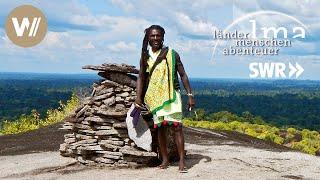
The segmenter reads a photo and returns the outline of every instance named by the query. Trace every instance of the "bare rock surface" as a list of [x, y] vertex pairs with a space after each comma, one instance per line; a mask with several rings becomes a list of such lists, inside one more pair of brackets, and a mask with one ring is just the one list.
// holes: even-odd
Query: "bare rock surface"
[[[177, 172], [178, 167], [175, 162], [166, 170], [161, 170], [155, 167], [151, 167], [135, 169], [118, 168], [107, 166], [107, 163], [119, 162], [117, 167], [121, 167], [123, 154], [120, 152], [115, 152], [108, 150], [95, 151], [98, 155], [91, 160], [84, 159], [80, 155], [78, 159], [67, 157], [62, 157], [58, 149], [64, 138], [74, 138], [68, 131], [59, 129], [61, 123], [29, 132], [15, 135], [6, 135], [0, 136], [0, 179], [113, 179], [224, 179], [262, 179], [271, 180], [305, 179], [318, 180], [320, 171], [320, 157], [310, 155], [294, 151], [286, 147], [271, 143], [242, 134], [236, 132], [222, 131], [215, 131], [203, 129], [191, 128], [184, 128], [187, 154], [186, 159], [186, 164], [189, 170], [188, 174], [181, 174]], [[90, 144], [94, 145], [97, 141], [94, 136], [77, 134], [76, 138], [82, 143]], [[101, 140], [102, 143], [119, 142], [120, 138], [114, 138], [107, 140]], [[105, 166], [87, 166], [96, 161], [104, 162]], [[79, 139], [93, 139], [95, 140], [84, 141]], [[87, 165], [81, 163], [87, 163]]]
[[[194, 143], [186, 143], [187, 156], [186, 159], [186, 164], [189, 169], [187, 174], [178, 173], [178, 165], [175, 163], [165, 170], [161, 170], [156, 167], [134, 169], [88, 166], [82, 165], [72, 158], [61, 157], [58, 152], [43, 152], [30, 154], [11, 156], [0, 156], [0, 179], [82, 179], [238, 179], [242, 180], [253, 179], [265, 180], [274, 179], [280, 180], [295, 179], [308, 179], [315, 180], [319, 179], [320, 167], [320, 158], [318, 157], [298, 152], [290, 152], [286, 151], [282, 152], [243, 146], [216, 144], [216, 142], [206, 138], [202, 138], [203, 141], [208, 141], [206, 145], [201, 145]], [[122, 153], [110, 152], [105, 151], [104, 155], [95, 159], [100, 161], [106, 164], [112, 162], [103, 157], [118, 159]], [[216, 136], [205, 132], [201, 133], [206, 136]]]

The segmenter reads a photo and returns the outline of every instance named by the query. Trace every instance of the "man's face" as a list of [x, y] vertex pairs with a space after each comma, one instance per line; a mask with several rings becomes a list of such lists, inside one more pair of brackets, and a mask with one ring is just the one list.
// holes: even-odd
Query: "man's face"
[[163, 40], [163, 36], [160, 30], [156, 29], [151, 29], [150, 33], [149, 34], [149, 44], [152, 48], [152, 50], [159, 50], [162, 46]]

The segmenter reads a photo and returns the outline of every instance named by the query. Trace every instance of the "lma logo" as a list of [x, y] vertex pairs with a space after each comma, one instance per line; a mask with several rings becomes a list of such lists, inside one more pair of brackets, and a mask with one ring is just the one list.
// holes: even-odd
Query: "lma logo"
[[47, 22], [46, 18], [42, 12], [38, 9], [33, 6], [29, 5], [24, 5], [18, 7], [11, 11], [7, 18], [5, 27], [7, 35], [12, 42], [17, 45], [23, 47], [29, 47], [34, 46], [40, 43], [44, 38], [46, 34], [47, 30]]

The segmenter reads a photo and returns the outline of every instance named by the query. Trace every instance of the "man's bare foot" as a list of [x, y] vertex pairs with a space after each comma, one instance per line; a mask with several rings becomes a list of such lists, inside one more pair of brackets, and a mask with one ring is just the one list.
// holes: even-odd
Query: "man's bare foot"
[[179, 172], [182, 173], [187, 173], [188, 172], [186, 166], [185, 168], [185, 164], [184, 160], [180, 160], [179, 163]]
[[161, 169], [167, 169], [169, 165], [169, 161], [163, 161], [158, 167]]

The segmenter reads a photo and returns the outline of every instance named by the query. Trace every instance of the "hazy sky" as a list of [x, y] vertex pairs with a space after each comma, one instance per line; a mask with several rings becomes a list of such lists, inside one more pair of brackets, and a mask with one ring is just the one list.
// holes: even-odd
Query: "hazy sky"
[[[257, 0], [248, 1], [228, 0], [224, 1], [212, 0], [108, 0], [96, 0], [92, 1], [86, 0], [57, 0], [51, 1], [47, 0], [17, 1], [1, 0], [0, 5], [0, 72], [39, 72], [62, 73], [86, 73], [91, 72], [80, 68], [85, 64], [99, 64], [107, 62], [124, 63], [138, 65], [144, 29], [152, 24], [159, 24], [166, 29], [165, 44], [173, 48], [180, 54], [186, 70], [191, 77], [223, 78], [249, 78], [249, 62], [269, 62], [298, 63], [306, 70], [298, 79], [320, 79], [320, 53], [319, 49], [320, 43], [320, 1], [314, 0], [271, 0], [267, 1]], [[222, 49], [234, 45], [233, 41], [220, 41], [213, 57], [213, 47], [218, 42], [211, 37], [214, 30], [223, 30], [230, 26], [229, 31], [235, 31], [251, 32], [252, 27], [248, 20], [256, 20], [258, 30], [257, 35], [261, 36], [260, 27], [285, 27], [288, 31], [288, 36], [292, 43], [292, 48], [281, 48], [279, 56], [225, 56], [221, 53]], [[45, 38], [39, 45], [29, 48], [22, 48], [15, 45], [7, 38], [4, 28], [5, 20], [10, 11], [16, 7], [25, 4], [31, 4], [43, 11], [48, 20], [48, 32]], [[307, 26], [306, 39], [297, 38], [292, 40], [294, 26]], [[262, 11], [272, 11], [276, 13], [269, 13], [253, 14]]]

